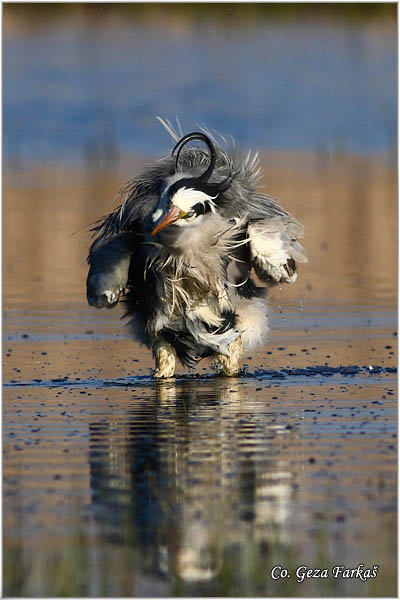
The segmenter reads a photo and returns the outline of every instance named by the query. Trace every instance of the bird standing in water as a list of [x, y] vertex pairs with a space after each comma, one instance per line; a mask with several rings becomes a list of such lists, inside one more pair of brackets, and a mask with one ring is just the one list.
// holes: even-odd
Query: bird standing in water
[[[133, 338], [152, 349], [156, 364], [155, 378], [168, 378], [174, 375], [177, 357], [186, 367], [194, 367], [203, 357], [212, 357], [215, 365], [228, 377], [240, 374], [240, 355], [266, 342], [268, 331], [266, 289], [257, 285], [251, 277], [252, 269], [267, 288], [282, 282], [293, 283], [297, 277], [297, 263], [307, 261], [306, 252], [297, 240], [304, 235], [304, 227], [278, 204], [277, 200], [258, 191], [256, 185], [260, 173], [258, 156], [250, 153], [243, 159], [234, 150], [220, 149], [214, 136], [205, 131], [196, 131], [183, 136], [181, 131], [175, 131], [169, 123], [162, 121], [176, 143], [171, 155], [160, 159], [123, 188], [124, 201], [117, 209], [96, 222], [93, 230], [96, 237], [90, 249], [88, 259], [90, 266], [87, 282], [87, 296], [89, 304], [96, 307], [114, 307], [122, 296], [127, 308], [128, 326]], [[187, 146], [193, 141], [202, 143], [204, 148]]]

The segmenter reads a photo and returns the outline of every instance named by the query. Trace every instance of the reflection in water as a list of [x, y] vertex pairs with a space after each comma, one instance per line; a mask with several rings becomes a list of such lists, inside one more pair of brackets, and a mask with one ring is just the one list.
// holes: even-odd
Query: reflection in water
[[270, 441], [285, 431], [283, 425], [277, 426], [271, 412], [269, 420], [243, 391], [244, 387], [237, 380], [215, 379], [206, 389], [197, 381], [159, 382], [156, 389], [157, 401], [154, 405], [134, 401], [129, 422], [103, 422], [90, 424], [90, 464], [92, 499], [96, 509], [96, 518], [102, 525], [107, 539], [140, 545], [146, 565], [160, 574], [174, 573], [187, 582], [207, 581], [217, 575], [223, 563], [223, 553], [240, 550], [244, 539], [251, 538], [261, 552], [265, 552], [271, 542], [284, 542], [287, 507], [293, 488], [293, 476], [282, 461], [277, 465], [270, 455]]
[[6, 596], [71, 597], [192, 596], [298, 596], [299, 588], [294, 578], [276, 583], [268, 576], [273, 565], [282, 564], [291, 569], [301, 564], [320, 565], [371, 563], [381, 557], [382, 575], [378, 581], [365, 583], [349, 580], [309, 581], [301, 589], [307, 595], [337, 596], [394, 595], [396, 482], [394, 381], [389, 373], [371, 373], [370, 380], [355, 374], [308, 379], [297, 373], [291, 380], [269, 380], [261, 373], [233, 381], [221, 378], [188, 378], [156, 383], [147, 378], [134, 379], [130, 385], [19, 386], [6, 388], [5, 413], [8, 421], [4, 432], [5, 482]]

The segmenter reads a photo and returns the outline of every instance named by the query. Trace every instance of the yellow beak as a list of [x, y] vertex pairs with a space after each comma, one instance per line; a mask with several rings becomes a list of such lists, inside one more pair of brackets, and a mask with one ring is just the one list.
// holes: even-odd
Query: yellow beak
[[159, 224], [155, 228], [151, 233], [151, 235], [155, 235], [160, 231], [170, 225], [174, 223], [179, 219], [185, 216], [186, 213], [176, 206], [172, 206], [172, 207]]

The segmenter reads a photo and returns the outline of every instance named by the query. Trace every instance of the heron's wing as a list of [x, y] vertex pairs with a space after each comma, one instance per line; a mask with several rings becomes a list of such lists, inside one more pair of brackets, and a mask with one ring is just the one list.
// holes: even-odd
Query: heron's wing
[[297, 262], [307, 262], [307, 254], [298, 239], [304, 237], [304, 227], [284, 211], [284, 215], [250, 221], [247, 228], [249, 243], [251, 264], [254, 268], [259, 278], [270, 283], [277, 283], [282, 282], [293, 283], [297, 277]]
[[307, 262], [307, 255], [304, 249], [298, 241], [304, 236], [304, 227], [285, 210], [274, 197], [259, 193], [254, 188], [254, 182], [258, 174], [258, 160], [248, 158], [236, 173], [231, 186], [224, 195], [220, 202], [219, 209], [222, 215], [232, 219], [244, 219], [247, 223], [247, 235], [249, 246], [251, 263], [260, 279], [270, 283], [293, 282], [297, 279], [297, 262]]
[[136, 247], [136, 243], [135, 235], [130, 233], [122, 233], [113, 237], [105, 238], [98, 238], [91, 247], [88, 258], [90, 266], [89, 273], [87, 279], [87, 298], [90, 305], [100, 308], [105, 307], [111, 308], [115, 306], [128, 283], [130, 263]]
[[129, 283], [129, 272], [135, 256], [141, 243], [146, 226], [146, 221], [157, 203], [158, 197], [158, 189], [162, 181], [171, 171], [175, 160], [168, 159], [162, 159], [148, 169], [141, 175], [128, 182], [120, 191], [118, 196], [122, 203], [116, 209], [93, 224], [92, 230], [96, 237], [90, 249], [88, 259], [90, 266], [87, 282], [87, 297], [89, 304], [98, 307], [114, 307]]

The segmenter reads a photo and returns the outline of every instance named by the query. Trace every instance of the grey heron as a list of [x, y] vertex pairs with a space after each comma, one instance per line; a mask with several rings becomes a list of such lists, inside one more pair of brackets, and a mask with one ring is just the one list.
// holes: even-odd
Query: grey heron
[[[132, 180], [123, 189], [124, 199], [120, 206], [94, 224], [94, 240], [90, 248], [88, 260], [90, 266], [87, 282], [87, 296], [89, 304], [96, 307], [114, 307], [121, 299], [125, 304], [129, 330], [134, 339], [152, 349], [156, 365], [155, 378], [173, 377], [177, 358], [184, 366], [193, 367], [204, 357], [211, 357], [215, 365], [227, 376], [239, 375], [241, 354], [263, 344], [268, 337], [268, 309], [265, 295], [268, 287], [282, 283], [293, 283], [297, 277], [297, 264], [308, 260], [306, 252], [298, 240], [304, 236], [304, 227], [281, 206], [275, 198], [261, 193], [257, 186], [260, 171], [258, 154], [242, 156], [206, 130], [184, 134], [173, 129], [170, 123], [162, 121], [176, 142], [171, 155], [161, 158]], [[259, 286], [252, 277], [253, 270], [264, 286]], [[197, 142], [196, 147], [188, 147], [191, 142]]]

